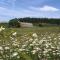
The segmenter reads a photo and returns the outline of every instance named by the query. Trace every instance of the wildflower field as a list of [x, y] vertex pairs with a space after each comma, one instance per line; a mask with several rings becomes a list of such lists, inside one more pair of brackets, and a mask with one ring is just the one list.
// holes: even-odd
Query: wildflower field
[[0, 60], [60, 60], [60, 27], [47, 27], [37, 28], [39, 27], [35, 28], [8, 28], [0, 27]]

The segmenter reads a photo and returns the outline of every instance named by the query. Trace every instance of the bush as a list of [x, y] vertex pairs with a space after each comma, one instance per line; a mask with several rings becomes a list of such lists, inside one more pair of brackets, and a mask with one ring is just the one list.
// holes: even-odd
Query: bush
[[9, 27], [17, 28], [21, 26], [20, 25], [17, 18], [10, 20], [9, 23]]
[[43, 25], [41, 24], [39, 24], [39, 27], [43, 27]]

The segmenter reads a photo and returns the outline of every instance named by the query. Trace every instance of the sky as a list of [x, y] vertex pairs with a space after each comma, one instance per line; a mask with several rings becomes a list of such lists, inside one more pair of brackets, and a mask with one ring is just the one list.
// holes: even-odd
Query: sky
[[0, 22], [3, 22], [8, 21], [13, 18], [17, 18], [30, 17], [44, 18], [60, 18], [60, 0], [0, 0]]

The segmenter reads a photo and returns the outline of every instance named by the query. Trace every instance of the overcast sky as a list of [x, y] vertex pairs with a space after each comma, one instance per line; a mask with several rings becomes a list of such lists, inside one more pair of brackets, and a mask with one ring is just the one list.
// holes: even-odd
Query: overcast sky
[[0, 0], [0, 22], [3, 21], [7, 21], [12, 18], [16, 18], [25, 17], [41, 17], [54, 18], [60, 18], [60, 0]]

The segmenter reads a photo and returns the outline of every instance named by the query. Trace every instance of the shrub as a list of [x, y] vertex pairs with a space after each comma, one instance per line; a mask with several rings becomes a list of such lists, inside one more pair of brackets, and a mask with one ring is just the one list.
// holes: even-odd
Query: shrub
[[43, 27], [43, 25], [41, 24], [39, 24], [39, 27]]
[[9, 23], [9, 27], [17, 28], [21, 26], [20, 25], [17, 18], [10, 20]]

